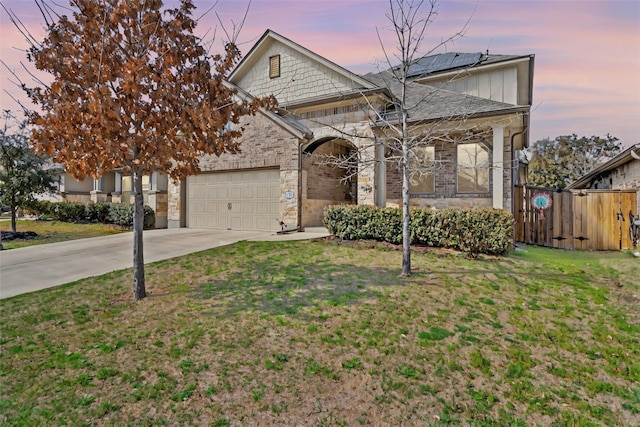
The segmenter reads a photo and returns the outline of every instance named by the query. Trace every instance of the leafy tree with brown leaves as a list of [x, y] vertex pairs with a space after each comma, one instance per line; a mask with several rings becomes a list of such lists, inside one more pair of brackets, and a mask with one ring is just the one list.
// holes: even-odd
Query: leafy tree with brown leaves
[[224, 54], [210, 55], [200, 39], [193, 34], [197, 21], [191, 17], [195, 6], [191, 0], [182, 0], [177, 8], [164, 10], [162, 0], [70, 0], [73, 14], [52, 17], [52, 9], [41, 0], [39, 5], [46, 23], [47, 37], [40, 43], [33, 39], [27, 56], [37, 69], [49, 73], [54, 79], [50, 85], [41, 84], [34, 88], [23, 86], [30, 98], [41, 110], [30, 112], [29, 121], [34, 127], [31, 140], [37, 151], [50, 156], [75, 178], [81, 180], [88, 176], [97, 177], [118, 167], [133, 177], [134, 204], [133, 299], [137, 300], [146, 297], [143, 252], [143, 203], [142, 176], [160, 170], [175, 178], [183, 178], [199, 171], [198, 158], [203, 155], [240, 152], [237, 139], [243, 129], [223, 131], [227, 122], [238, 123], [242, 115], [255, 114], [260, 107], [269, 108], [274, 106], [273, 98], [240, 100], [226, 78], [239, 59], [240, 53], [235, 43], [237, 32], [224, 46]]

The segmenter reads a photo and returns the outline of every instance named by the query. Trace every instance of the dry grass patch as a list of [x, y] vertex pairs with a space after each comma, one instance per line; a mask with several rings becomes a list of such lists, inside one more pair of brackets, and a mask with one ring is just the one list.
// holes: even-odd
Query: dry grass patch
[[[24, 232], [29, 231], [34, 232], [39, 236], [34, 239], [24, 240], [3, 241], [3, 245], [5, 249], [10, 249], [43, 244], [60, 242], [85, 238], [96, 237], [120, 233], [126, 231], [120, 227], [110, 224], [80, 224], [55, 221], [23, 220], [18, 220], [16, 228], [18, 232]], [[10, 221], [0, 221], [0, 231], [11, 231], [11, 226]]]
[[137, 303], [130, 302], [131, 271], [127, 270], [49, 290], [2, 301], [2, 373], [0, 380], [0, 423], [7, 425], [336, 425], [597, 425], [640, 425], [640, 310], [634, 300], [640, 291], [638, 283], [627, 279], [639, 276], [639, 264], [624, 254], [582, 254], [532, 248], [525, 254], [471, 261], [455, 253], [437, 251], [415, 254], [416, 274], [409, 279], [399, 278], [400, 252], [319, 242], [241, 243], [150, 265], [147, 270], [149, 297]]

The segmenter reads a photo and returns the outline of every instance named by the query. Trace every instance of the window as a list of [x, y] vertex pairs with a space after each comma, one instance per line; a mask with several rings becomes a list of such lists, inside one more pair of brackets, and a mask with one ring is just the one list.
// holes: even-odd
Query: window
[[[123, 175], [122, 180], [121, 188], [122, 194], [121, 199], [122, 203], [131, 203], [131, 197], [133, 194], [133, 180], [131, 175]], [[144, 203], [148, 203], [148, 192], [151, 188], [151, 183], [149, 175], [142, 175], [142, 186]]]
[[461, 193], [485, 193], [489, 192], [489, 149], [483, 143], [468, 143], [466, 144], [461, 144], [457, 146], [457, 190]]
[[417, 147], [413, 152], [413, 156], [410, 163], [410, 193], [435, 193], [435, 182], [434, 178], [435, 166], [435, 148], [432, 146], [425, 146], [423, 147]]
[[280, 55], [274, 55], [276, 56], [271, 56], [269, 59], [269, 77], [271, 78], [275, 78], [280, 77]]

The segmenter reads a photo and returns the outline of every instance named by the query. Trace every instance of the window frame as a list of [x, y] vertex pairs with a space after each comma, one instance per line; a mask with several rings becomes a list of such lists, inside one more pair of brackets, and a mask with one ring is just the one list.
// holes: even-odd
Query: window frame
[[[432, 152], [432, 156], [431, 165], [426, 167], [415, 167], [410, 165], [410, 169], [418, 169], [421, 171], [416, 173], [430, 173], [432, 177], [432, 187], [431, 191], [414, 191], [414, 186], [411, 181], [412, 181], [412, 176], [414, 172], [410, 171], [409, 186], [409, 191], [410, 197], [419, 197], [423, 195], [427, 195], [432, 196], [436, 193], [436, 178], [435, 145], [423, 145], [415, 148], [421, 150], [428, 149]], [[416, 160], [412, 159], [413, 162], [417, 162]]]
[[[456, 180], [456, 194], [481, 194], [485, 195], [491, 193], [491, 166], [492, 152], [491, 147], [481, 141], [471, 141], [467, 142], [456, 144], [456, 168], [455, 172]], [[479, 191], [464, 191], [460, 189], [460, 174], [462, 170], [486, 170], [486, 189], [482, 189]], [[460, 150], [462, 146], [476, 145], [485, 149], [487, 157], [486, 162], [479, 164], [477, 163], [473, 166], [461, 165]], [[475, 181], [476, 188], [480, 187], [479, 182]], [[476, 152], [476, 158], [477, 156], [477, 150]]]
[[270, 79], [279, 78], [281, 75], [281, 59], [280, 54], [278, 54], [269, 57], [269, 71], [268, 69]]

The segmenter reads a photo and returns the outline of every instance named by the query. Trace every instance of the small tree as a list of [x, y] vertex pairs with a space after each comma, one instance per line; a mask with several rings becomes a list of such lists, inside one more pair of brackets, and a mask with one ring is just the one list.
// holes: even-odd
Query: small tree
[[[370, 125], [373, 135], [366, 136], [354, 133], [346, 126], [334, 126], [335, 130], [351, 137], [370, 140], [370, 145], [366, 144], [347, 156], [335, 157], [327, 156], [326, 163], [354, 172], [364, 167], [376, 167], [381, 160], [366, 153], [373, 147], [384, 152], [384, 164], [396, 166], [402, 178], [402, 275], [407, 276], [411, 275], [411, 248], [410, 189], [412, 181], [420, 180], [424, 175], [444, 165], [444, 161], [431, 157], [425, 148], [437, 143], [461, 143], [489, 137], [491, 128], [484, 122], [469, 123], [468, 118], [474, 113], [473, 98], [455, 94], [437, 87], [430, 87], [414, 82], [414, 68], [421, 57], [427, 56], [464, 35], [466, 25], [459, 31], [428, 48], [424, 47], [427, 32], [437, 15], [437, 0], [389, 0], [388, 19], [395, 43], [392, 49], [385, 46], [382, 35], [377, 34], [385, 56], [382, 66], [385, 70], [377, 74], [368, 74], [363, 77], [379, 87], [385, 88], [390, 97], [388, 105], [380, 104], [379, 98], [363, 93], [361, 107], [371, 119]], [[438, 105], [438, 111], [431, 112], [429, 119], [417, 123], [415, 117], [425, 115], [419, 111], [430, 105]]]
[[23, 121], [12, 127], [9, 123], [18, 121], [8, 111], [4, 111], [4, 125], [0, 131], [0, 205], [9, 207], [11, 216], [11, 230], [16, 233], [16, 218], [18, 209], [23, 207], [28, 203], [34, 200], [36, 195], [49, 193], [55, 191], [55, 182], [58, 175], [58, 171], [46, 166], [51, 166], [48, 159], [33, 152], [29, 144], [28, 130], [25, 122]]
[[619, 154], [621, 150], [621, 144], [618, 139], [608, 134], [603, 138], [598, 136], [584, 137], [573, 135], [558, 136], [553, 141], [548, 138], [534, 142], [529, 149], [530, 158], [528, 172], [528, 183], [535, 186], [539, 186], [562, 189], [582, 176], [588, 173], [603, 162]]
[[41, 43], [31, 37], [28, 59], [39, 69], [52, 75], [54, 81], [49, 85], [39, 82], [38, 87], [23, 86], [30, 98], [41, 110], [30, 112], [29, 120], [35, 127], [31, 140], [38, 151], [50, 155], [55, 162], [60, 162], [71, 176], [81, 180], [88, 176], [96, 178], [115, 168], [132, 175], [134, 199], [133, 298], [137, 300], [146, 296], [143, 253], [143, 203], [142, 176], [161, 170], [175, 179], [199, 172], [198, 158], [206, 154], [237, 153], [241, 148], [236, 140], [243, 129], [224, 130], [227, 123], [239, 123], [241, 116], [255, 113], [259, 107], [273, 107], [272, 98], [241, 100], [235, 97], [236, 89], [226, 82], [226, 77], [241, 55], [235, 43], [236, 31], [224, 45], [224, 54], [210, 55], [200, 39], [192, 34], [197, 22], [191, 17], [195, 4], [190, 0], [181, 0], [178, 8], [162, 10], [162, 0], [131, 1], [127, 0], [71, 0], [72, 18], [65, 15], [51, 19], [52, 9], [40, 0], [39, 5], [46, 23], [47, 38]]

